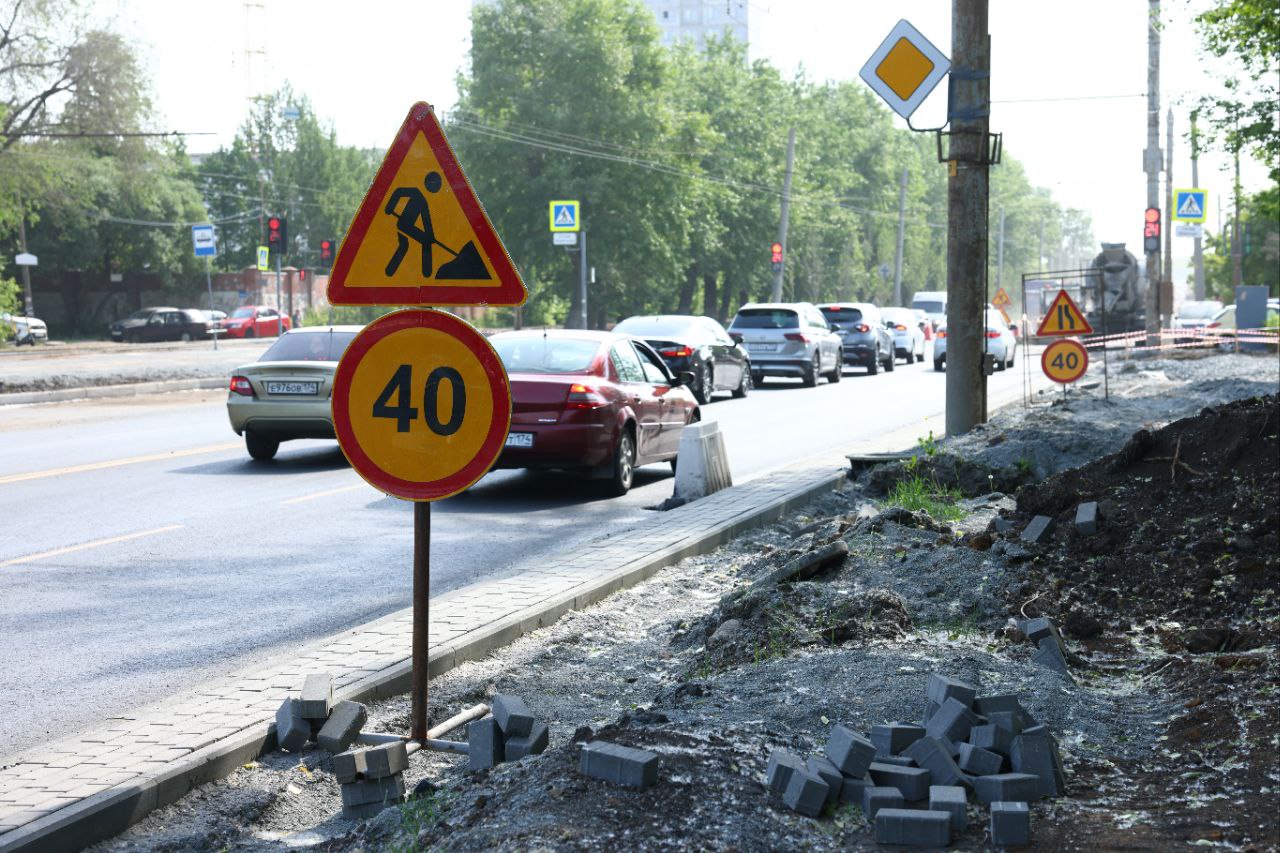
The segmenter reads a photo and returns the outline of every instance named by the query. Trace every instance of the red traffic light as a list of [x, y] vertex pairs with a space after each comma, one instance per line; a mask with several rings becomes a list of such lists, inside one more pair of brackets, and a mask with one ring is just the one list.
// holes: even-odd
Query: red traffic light
[[1159, 223], [1161, 217], [1159, 208], [1151, 207], [1146, 209], [1145, 214], [1145, 221], [1149, 223]]
[[334, 246], [332, 240], [322, 240], [320, 243], [320, 256], [321, 260], [326, 261], [332, 260]]
[[299, 281], [305, 281], [307, 276], [305, 269], [298, 269], [298, 277]]
[[287, 221], [284, 217], [276, 216], [272, 216], [267, 218], [267, 241], [269, 245], [277, 249], [282, 249], [287, 241]]
[[775, 254], [780, 254], [783, 250], [782, 244], [778, 242], [774, 242], [771, 246], [771, 252]]
[[280, 219], [276, 217], [273, 217], [268, 220], [268, 227], [273, 230], [278, 230], [280, 223]]

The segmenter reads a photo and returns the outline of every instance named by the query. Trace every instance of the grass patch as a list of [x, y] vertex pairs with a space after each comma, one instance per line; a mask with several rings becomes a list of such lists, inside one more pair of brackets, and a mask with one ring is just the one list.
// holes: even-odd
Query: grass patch
[[410, 853], [417, 850], [416, 839], [421, 831], [435, 825], [446, 807], [445, 794], [442, 790], [423, 796], [411, 797], [399, 807], [401, 819], [401, 829], [404, 834], [398, 839], [398, 843], [392, 843], [387, 848], [395, 853]]
[[967, 513], [956, 504], [963, 496], [956, 490], [939, 484], [935, 479], [916, 475], [897, 482], [886, 498], [885, 503], [894, 506], [899, 506], [911, 511], [923, 511], [935, 519], [941, 521], [955, 521], [964, 518]]

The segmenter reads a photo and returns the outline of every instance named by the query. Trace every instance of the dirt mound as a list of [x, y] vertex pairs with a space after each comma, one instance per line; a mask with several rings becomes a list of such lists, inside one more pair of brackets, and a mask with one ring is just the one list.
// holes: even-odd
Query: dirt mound
[[[1051, 516], [1057, 524], [1051, 541], [1034, 562], [1028, 580], [1017, 588], [1017, 606], [1038, 595], [1025, 611], [1055, 616], [1078, 638], [1094, 635], [1104, 620], [1138, 623], [1145, 619], [1177, 622], [1184, 631], [1164, 643], [1202, 651], [1250, 648], [1267, 635], [1264, 624], [1280, 615], [1280, 603], [1274, 596], [1280, 559], [1280, 415], [1275, 394], [1212, 407], [1155, 431], [1139, 430], [1121, 451], [1018, 492], [1018, 513], [1024, 522], [1034, 515]], [[1099, 501], [1102, 529], [1092, 537], [1079, 534], [1073, 525], [1076, 507], [1083, 501]]]

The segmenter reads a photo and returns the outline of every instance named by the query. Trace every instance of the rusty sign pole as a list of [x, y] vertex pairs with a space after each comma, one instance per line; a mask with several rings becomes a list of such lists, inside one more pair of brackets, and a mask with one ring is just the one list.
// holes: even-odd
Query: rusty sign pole
[[413, 594], [411, 733], [411, 739], [421, 744], [426, 744], [427, 736], [428, 648], [429, 614], [429, 566], [431, 501], [415, 501], [414, 510]]

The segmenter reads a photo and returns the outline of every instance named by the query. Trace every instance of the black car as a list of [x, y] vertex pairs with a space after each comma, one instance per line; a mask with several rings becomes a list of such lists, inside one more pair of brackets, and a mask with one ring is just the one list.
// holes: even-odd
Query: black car
[[691, 388], [699, 404], [706, 404], [714, 391], [731, 391], [734, 397], [745, 397], [752, 385], [750, 361], [743, 347], [735, 342], [718, 322], [706, 317], [683, 315], [643, 315], [627, 318], [614, 327], [614, 332], [642, 339], [658, 351], [675, 376], [685, 371], [695, 374], [695, 381]]
[[192, 309], [180, 309], [168, 307], [143, 308], [109, 327], [111, 338], [116, 341], [134, 343], [160, 341], [187, 341], [207, 339], [212, 324], [203, 311]]
[[878, 307], [868, 303], [826, 303], [818, 306], [824, 316], [842, 339], [844, 362], [848, 364], [866, 367], [869, 374], [876, 374], [882, 366], [887, 371], [893, 371], [895, 354], [893, 334], [888, 329]]

